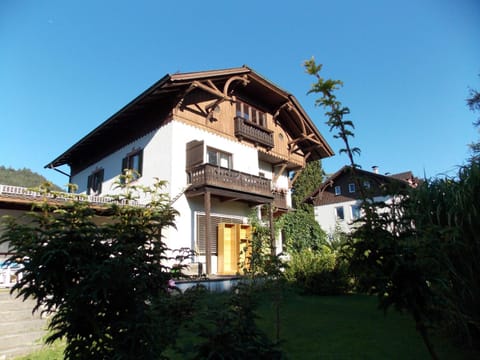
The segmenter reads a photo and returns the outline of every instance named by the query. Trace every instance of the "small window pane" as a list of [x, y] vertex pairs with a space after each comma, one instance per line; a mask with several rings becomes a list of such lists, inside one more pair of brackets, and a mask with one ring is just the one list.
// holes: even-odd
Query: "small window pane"
[[220, 166], [226, 168], [230, 168], [230, 166], [229, 155], [222, 153], [220, 153]]
[[336, 207], [335, 210], [336, 212], [336, 216], [337, 220], [344, 220], [344, 211], [343, 207]]
[[349, 187], [349, 191], [350, 193], [354, 193], [355, 191], [355, 184], [353, 183], [351, 183], [347, 186]]
[[217, 152], [213, 150], [208, 150], [207, 154], [208, 158], [208, 163], [214, 165], [218, 165], [217, 154]]
[[334, 191], [335, 189], [335, 195], [340, 195], [341, 193], [341, 187], [339, 186], [335, 186]]

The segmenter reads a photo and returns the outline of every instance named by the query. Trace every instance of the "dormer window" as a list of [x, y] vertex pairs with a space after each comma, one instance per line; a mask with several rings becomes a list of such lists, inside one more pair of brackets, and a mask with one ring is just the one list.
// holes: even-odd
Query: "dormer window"
[[266, 116], [265, 112], [259, 110], [241, 101], [236, 101], [236, 116], [253, 123], [266, 128]]

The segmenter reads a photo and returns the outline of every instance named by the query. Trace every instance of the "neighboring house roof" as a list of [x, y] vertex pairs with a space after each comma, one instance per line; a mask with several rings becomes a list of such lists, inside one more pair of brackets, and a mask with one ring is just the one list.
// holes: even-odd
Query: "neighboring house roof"
[[304, 110], [293, 95], [283, 90], [248, 67], [244, 66], [236, 68], [166, 75], [136, 98], [84, 137], [62, 154], [49, 163], [45, 167], [52, 168], [67, 164], [71, 166], [85, 167], [95, 159], [113, 152], [125, 144], [134, 140], [159, 127], [171, 119], [171, 112], [174, 107], [181, 105], [186, 95], [198, 90], [207, 97], [213, 99], [212, 110], [216, 102], [232, 101], [236, 95], [242, 96], [260, 101], [265, 110], [271, 113], [280, 124], [297, 139], [291, 146], [295, 146], [305, 153], [310, 153], [309, 160], [315, 160], [334, 155], [333, 151]]
[[[361, 199], [360, 191], [356, 187], [352, 174], [352, 168], [349, 166], [344, 166], [325, 181], [311, 194], [303, 201], [318, 206], [348, 201]], [[411, 171], [409, 171], [393, 175], [384, 175], [356, 168], [355, 172], [360, 178], [362, 182], [368, 181], [370, 186], [369, 195], [374, 196], [383, 195], [382, 188], [384, 184], [395, 182], [399, 182], [400, 184], [414, 186], [418, 183], [418, 179], [414, 177]], [[339, 195], [335, 193], [335, 186], [341, 186], [341, 191]], [[348, 188], [349, 184], [354, 184], [355, 191], [350, 192]], [[416, 179], [417, 182], [412, 182], [412, 179]]]

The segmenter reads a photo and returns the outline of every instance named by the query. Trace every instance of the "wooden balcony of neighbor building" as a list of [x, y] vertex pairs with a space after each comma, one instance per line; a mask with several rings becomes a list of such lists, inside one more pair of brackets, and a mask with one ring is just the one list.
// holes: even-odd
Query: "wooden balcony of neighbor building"
[[273, 132], [263, 127], [245, 119], [241, 117], [234, 117], [235, 125], [235, 136], [241, 140], [244, 139], [251, 141], [259, 145], [264, 146], [269, 149], [273, 149], [274, 145]]
[[261, 177], [209, 164], [203, 164], [188, 171], [190, 187], [190, 192], [207, 187], [223, 190], [222, 195], [234, 197], [234, 193], [245, 194], [237, 197], [246, 200], [251, 199], [260, 202], [273, 202], [273, 196], [271, 186], [271, 180]]

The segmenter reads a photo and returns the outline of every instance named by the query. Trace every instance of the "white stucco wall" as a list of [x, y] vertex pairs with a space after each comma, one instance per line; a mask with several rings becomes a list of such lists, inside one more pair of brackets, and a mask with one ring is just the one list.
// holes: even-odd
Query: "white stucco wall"
[[[319, 206], [314, 206], [314, 215], [316, 220], [324, 231], [328, 234], [333, 234], [337, 227], [342, 231], [348, 233], [353, 229], [353, 224], [352, 226], [354, 220], [352, 212], [352, 206], [360, 206], [362, 201], [358, 200], [346, 201], [348, 202], [337, 203]], [[344, 220], [337, 219], [336, 210], [337, 207], [343, 207], [344, 215]], [[373, 199], [376, 201], [386, 201], [389, 199], [385, 197], [378, 197]]]
[[[148, 186], [153, 184], [155, 177], [167, 181], [167, 191], [172, 199], [183, 192], [187, 184], [186, 163], [186, 144], [193, 140], [204, 140], [203, 159], [206, 159], [206, 148], [211, 147], [232, 154], [232, 166], [234, 170], [257, 175], [262, 171], [267, 179], [273, 179], [272, 166], [267, 163], [259, 163], [257, 149], [238, 142], [178, 121], [173, 120], [164, 126], [140, 138], [85, 169], [72, 178], [72, 182], [78, 185], [80, 194], [86, 192], [88, 176], [98, 169], [104, 168], [104, 182], [102, 186], [102, 196], [115, 193], [114, 184], [121, 172], [122, 159], [128, 154], [137, 149], [143, 149], [143, 166], [142, 177], [135, 181], [139, 184]], [[182, 194], [173, 205], [180, 215], [176, 219], [176, 228], [168, 228], [164, 233], [166, 243], [169, 248], [176, 249], [183, 247], [193, 248], [196, 232], [195, 213], [203, 210], [203, 198], [187, 200]], [[218, 215], [242, 217], [246, 218], [251, 210], [245, 203], [235, 202], [220, 202], [213, 198], [211, 212]], [[286, 173], [278, 177], [277, 187], [288, 188], [288, 178]], [[212, 272], [216, 272], [216, 259], [212, 258]]]

